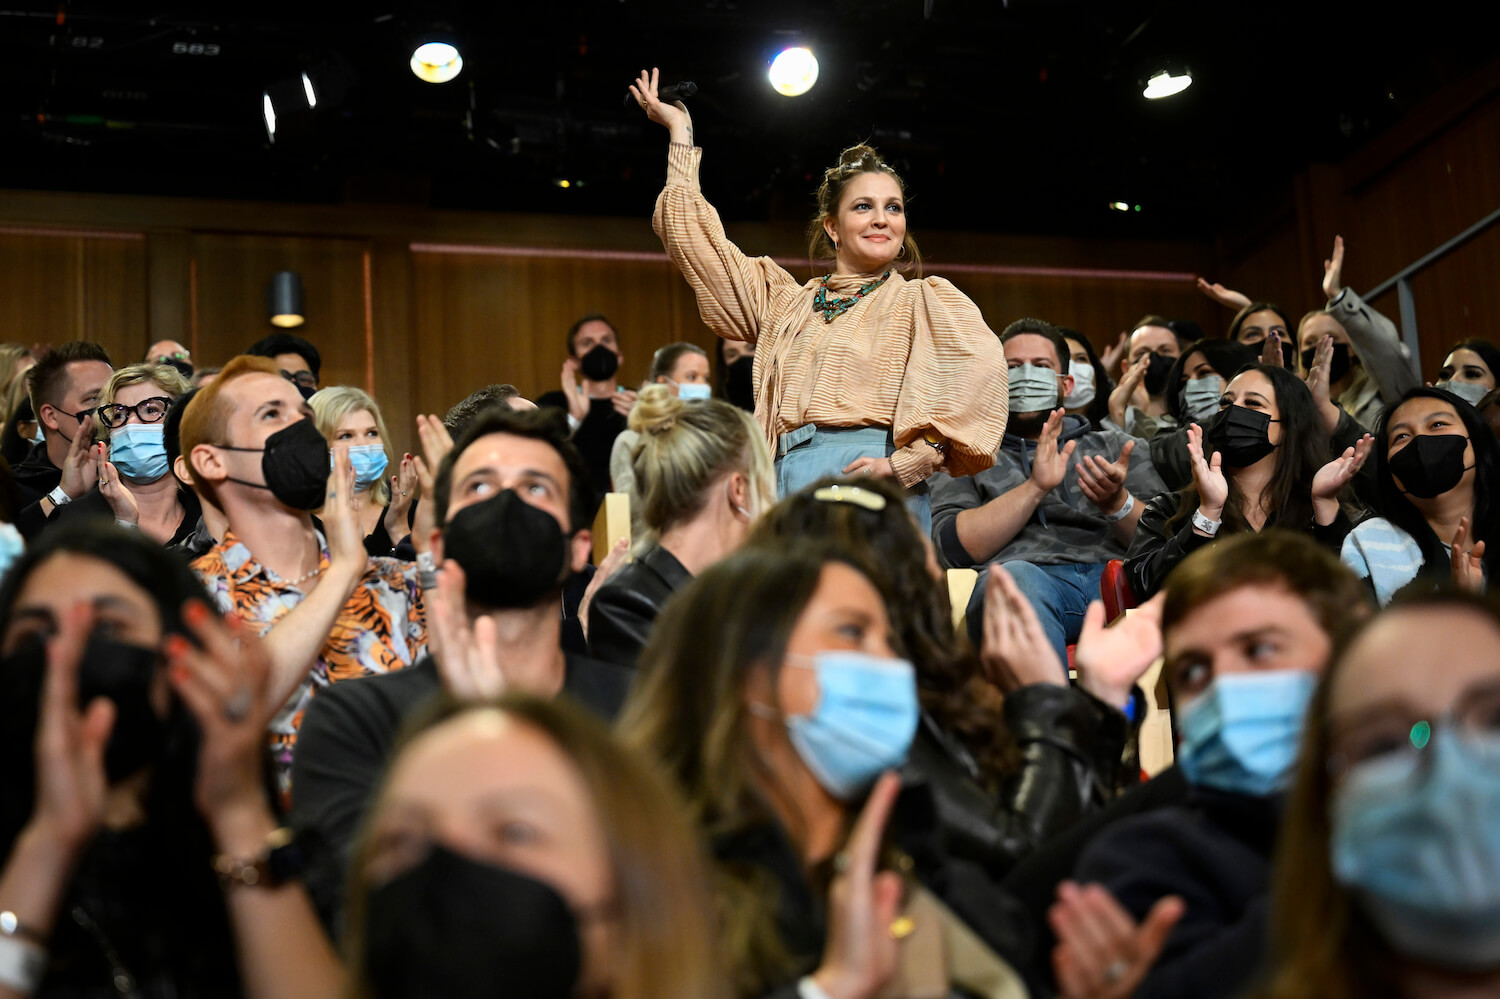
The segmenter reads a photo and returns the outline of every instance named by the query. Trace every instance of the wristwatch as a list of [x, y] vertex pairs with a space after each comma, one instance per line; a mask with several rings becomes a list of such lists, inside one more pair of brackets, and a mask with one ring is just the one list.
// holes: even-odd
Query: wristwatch
[[1194, 528], [1211, 537], [1216, 535], [1222, 524], [1222, 520], [1211, 520], [1202, 514], [1201, 510], [1195, 509], [1192, 514], [1191, 521]]
[[944, 454], [949, 449], [949, 441], [945, 438], [935, 432], [929, 431], [923, 437], [924, 442], [937, 451]]

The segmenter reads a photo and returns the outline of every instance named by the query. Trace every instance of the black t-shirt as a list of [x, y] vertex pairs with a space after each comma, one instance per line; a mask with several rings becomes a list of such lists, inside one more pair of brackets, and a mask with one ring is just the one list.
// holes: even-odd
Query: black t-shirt
[[[91, 519], [114, 521], [114, 512], [108, 501], [96, 487], [78, 499], [57, 509], [49, 519], [49, 526]], [[183, 544], [196, 530], [202, 515], [201, 503], [194, 492], [184, 487], [178, 487], [178, 499], [183, 511], [183, 516], [173, 536], [164, 546], [169, 548]]]
[[[615, 438], [627, 427], [627, 419], [616, 410], [610, 397], [591, 399], [589, 412], [571, 437], [589, 469], [591, 479], [596, 495], [601, 496], [611, 490], [609, 462]], [[567, 410], [567, 399], [560, 390], [546, 393], [536, 400], [537, 406], [548, 406]]]
[[[382, 675], [353, 679], [326, 688], [313, 700], [300, 727], [293, 765], [291, 826], [315, 835], [322, 853], [304, 879], [325, 923], [337, 935], [344, 877], [354, 840], [367, 808], [383, 776], [404, 720], [417, 708], [442, 692], [442, 682], [435, 662], [429, 655], [411, 667]], [[563, 693], [606, 721], [613, 721], [624, 704], [632, 671], [567, 652]]]

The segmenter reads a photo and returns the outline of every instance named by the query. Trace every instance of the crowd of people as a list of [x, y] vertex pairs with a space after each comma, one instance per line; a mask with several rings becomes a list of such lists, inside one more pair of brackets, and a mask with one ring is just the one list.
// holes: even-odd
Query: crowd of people
[[[0, 561], [0, 996], [756, 999], [1472, 996], [1500, 988], [1500, 608], [1487, 593], [1500, 543], [1500, 352], [1486, 340], [1459, 341], [1424, 386], [1391, 323], [1342, 284], [1343, 242], [1324, 265], [1324, 306], [1302, 316], [1202, 280], [1226, 310], [1223, 333], [1149, 314], [1113, 343], [1033, 317], [994, 328], [952, 283], [923, 274], [899, 176], [868, 146], [847, 149], [823, 179], [808, 240], [827, 272], [806, 283], [733, 245], [701, 190], [688, 109], [659, 101], [652, 71], [631, 92], [671, 139], [654, 225], [721, 346], [661, 345], [641, 386], [621, 385], [620, 332], [597, 312], [566, 331], [560, 388], [531, 401], [499, 382], [396, 429], [364, 388], [324, 384], [317, 347], [281, 331], [206, 369], [173, 340], [120, 367], [98, 343], [0, 347]], [[1142, 724], [1159, 708], [1170, 711], [1174, 760], [1149, 776], [1142, 769]], [[629, 496], [629, 536], [594, 538], [603, 493]], [[966, 573], [978, 577], [961, 607], [949, 595]]]

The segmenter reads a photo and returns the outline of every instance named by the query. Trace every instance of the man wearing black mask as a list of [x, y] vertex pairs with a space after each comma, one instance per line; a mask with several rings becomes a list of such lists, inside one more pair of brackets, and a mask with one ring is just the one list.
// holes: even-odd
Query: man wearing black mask
[[442, 571], [435, 592], [429, 589], [433, 654], [408, 671], [333, 687], [316, 699], [301, 728], [294, 770], [293, 825], [314, 831], [333, 848], [310, 882], [325, 918], [334, 919], [342, 876], [360, 818], [375, 791], [402, 722], [414, 708], [443, 691], [462, 699], [487, 699], [511, 689], [551, 698], [564, 693], [608, 721], [616, 716], [627, 693], [630, 671], [562, 650], [561, 590], [568, 577], [586, 567], [593, 539], [586, 525], [595, 505], [584, 464], [561, 416], [552, 410], [510, 411], [496, 407], [486, 410], [463, 433], [438, 468], [433, 499], [438, 527], [429, 542]]
[[246, 351], [246, 355], [269, 358], [276, 363], [282, 376], [296, 385], [303, 398], [308, 398], [318, 390], [321, 366], [321, 356], [316, 347], [304, 338], [283, 331], [279, 331], [265, 337], [251, 345]]
[[[339, 682], [403, 669], [425, 656], [427, 633], [417, 565], [367, 555], [356, 516], [352, 468], [343, 449], [331, 476], [329, 446], [311, 419], [311, 410], [273, 360], [246, 356], [233, 359], [212, 383], [198, 391], [182, 415], [178, 438], [196, 489], [223, 512], [228, 525], [218, 543], [192, 564], [223, 613], [236, 615], [260, 631], [273, 664], [267, 700], [281, 709], [270, 724], [270, 749], [283, 805], [289, 804], [291, 761], [304, 711], [319, 693]], [[322, 531], [315, 525], [310, 510], [323, 509]], [[428, 539], [414, 539], [420, 556]]]
[[536, 400], [538, 406], [561, 409], [566, 412], [574, 443], [582, 455], [596, 496], [610, 490], [609, 459], [615, 438], [626, 428], [628, 415], [636, 400], [636, 392], [620, 388], [617, 375], [624, 357], [619, 348], [617, 332], [607, 318], [599, 314], [590, 314], [575, 321], [567, 335], [569, 357], [562, 367], [560, 391], [547, 392]]
[[1137, 437], [1149, 440], [1161, 429], [1174, 427], [1176, 422], [1168, 412], [1166, 393], [1168, 374], [1181, 352], [1181, 342], [1167, 320], [1160, 316], [1148, 315], [1135, 324], [1128, 341], [1123, 374], [1109, 401], [1110, 419], [1117, 427]]

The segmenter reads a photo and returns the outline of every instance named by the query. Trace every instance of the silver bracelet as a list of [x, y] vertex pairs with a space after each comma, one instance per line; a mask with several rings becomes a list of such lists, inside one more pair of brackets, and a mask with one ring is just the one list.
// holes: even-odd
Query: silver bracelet
[[1127, 498], [1118, 511], [1111, 514], [1104, 514], [1103, 518], [1106, 522], [1113, 523], [1118, 522], [1126, 518], [1132, 511], [1136, 504], [1136, 500], [1132, 493], [1127, 492]]
[[424, 591], [434, 591], [438, 584], [438, 572], [434, 557], [430, 551], [417, 553], [417, 559], [419, 586]]
[[0, 985], [26, 995], [32, 994], [41, 983], [47, 964], [47, 951], [39, 945], [8, 934], [0, 934]]

